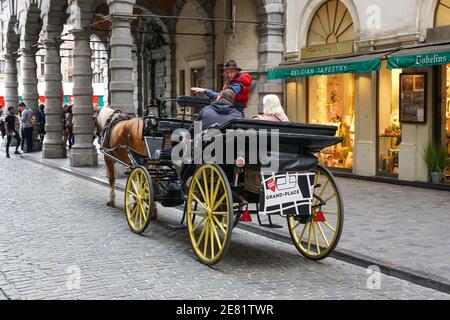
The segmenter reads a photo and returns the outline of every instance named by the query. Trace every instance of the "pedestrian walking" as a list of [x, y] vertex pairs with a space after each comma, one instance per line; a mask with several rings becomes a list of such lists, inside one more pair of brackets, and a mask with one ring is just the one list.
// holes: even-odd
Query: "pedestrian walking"
[[6, 135], [6, 131], [4, 126], [4, 122], [6, 115], [6, 111], [4, 111], [2, 106], [0, 104], [0, 129], [2, 140], [4, 140]]
[[73, 120], [72, 105], [70, 105], [66, 107], [65, 116], [65, 128], [67, 140], [69, 144], [69, 148], [70, 150], [74, 143], [73, 126]]
[[20, 138], [19, 134], [16, 129], [16, 125], [17, 117], [16, 118], [14, 107], [10, 106], [9, 108], [8, 106], [8, 114], [5, 118], [4, 123], [4, 128], [6, 132], [7, 137], [6, 152], [6, 157], [10, 159], [9, 148], [13, 137], [16, 139], [16, 147], [15, 154], [21, 154], [18, 149], [19, 149], [20, 143]]
[[22, 139], [25, 139], [26, 147], [26, 148], [25, 152], [28, 153], [32, 152], [33, 148], [33, 131], [36, 120], [33, 111], [23, 102], [19, 104], [19, 110], [21, 113], [21, 121], [23, 133], [23, 135]]
[[40, 141], [43, 142], [46, 133], [45, 130], [45, 126], [46, 122], [45, 115], [45, 107], [42, 103], [40, 106], [39, 104], [38, 111], [36, 116], [38, 123], [39, 128], [38, 130]]

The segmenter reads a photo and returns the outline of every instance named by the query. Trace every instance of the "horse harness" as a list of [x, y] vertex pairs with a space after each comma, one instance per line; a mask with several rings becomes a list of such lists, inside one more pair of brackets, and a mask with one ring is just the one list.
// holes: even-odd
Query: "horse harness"
[[[126, 120], [130, 120], [132, 118], [127, 114], [123, 114], [120, 110], [116, 110], [107, 120], [105, 126], [102, 131], [100, 135], [100, 146], [103, 151], [108, 152], [112, 152], [118, 149], [126, 149], [129, 147], [120, 145], [110, 149], [106, 148], [106, 146], [109, 142], [112, 130], [119, 123]], [[128, 140], [130, 140], [130, 136], [128, 134]]]

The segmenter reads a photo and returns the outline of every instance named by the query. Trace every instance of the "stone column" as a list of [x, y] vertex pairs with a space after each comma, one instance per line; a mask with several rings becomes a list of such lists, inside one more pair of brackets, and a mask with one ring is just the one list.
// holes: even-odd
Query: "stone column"
[[36, 60], [36, 55], [37, 49], [23, 48], [22, 47], [21, 51], [22, 85], [23, 83], [23, 99], [26, 105], [31, 108], [34, 112], [38, 112], [38, 100], [39, 96], [38, 91], [37, 65]]
[[55, 158], [62, 158], [66, 157], [67, 153], [63, 140], [63, 119], [64, 115], [62, 105], [62, 77], [61, 70], [60, 43], [53, 40], [47, 40], [44, 41], [44, 45], [46, 53], [44, 62], [45, 64], [45, 72], [44, 76], [46, 85], [45, 93], [46, 103], [45, 101], [46, 119], [46, 135], [44, 140], [42, 156], [44, 159]]
[[73, 92], [74, 103], [73, 110], [75, 144], [72, 146], [70, 154], [70, 166], [74, 167], [97, 166], [98, 162], [98, 158], [97, 151], [93, 144], [93, 136], [94, 132], [92, 99], [93, 93], [92, 83], [93, 73], [91, 63], [92, 52], [90, 46], [90, 33], [83, 30], [76, 30], [71, 32], [74, 38], [74, 48], [73, 52], [74, 66], [73, 79], [74, 83]]
[[15, 53], [11, 54], [5, 54], [4, 59], [5, 57], [5, 74], [6, 78], [4, 83], [5, 91], [5, 108], [12, 106], [17, 110], [19, 97], [18, 96], [18, 78], [17, 61], [18, 55]]
[[[132, 77], [133, 72], [132, 43], [133, 39], [131, 34], [130, 19], [112, 15], [112, 32], [110, 41], [111, 51], [111, 58], [110, 62], [111, 74], [110, 94], [111, 98], [111, 107], [114, 109], [119, 109], [123, 112], [134, 116], [133, 92], [134, 90], [134, 85]], [[122, 1], [121, 4], [125, 5]]]
[[283, 23], [283, 11], [284, 13], [283, 3], [273, 0], [271, 1], [265, 1], [266, 5], [263, 7], [258, 8], [258, 14], [262, 23], [257, 29], [259, 36], [259, 43], [258, 47], [259, 57], [258, 80], [259, 85], [258, 89], [261, 101], [260, 105], [262, 105], [262, 99], [265, 94], [278, 94], [282, 99], [283, 89], [283, 85], [281, 80], [275, 81], [267, 81], [267, 73], [269, 69], [278, 66], [283, 60], [283, 53], [284, 49], [283, 38], [283, 34], [284, 28], [281, 24]]
[[142, 45], [138, 46], [137, 47], [136, 55], [137, 57], [137, 90], [136, 95], [137, 93], [137, 115], [142, 117], [143, 113], [143, 71], [142, 50]]
[[[24, 103], [37, 114], [38, 110], [38, 100], [39, 96], [38, 89], [37, 66], [36, 59], [36, 55], [37, 49], [33, 48], [21, 48], [21, 65], [22, 73], [23, 95], [22, 93]], [[38, 128], [36, 125], [33, 135], [33, 151], [42, 151], [42, 142], [36, 138], [38, 138]]]

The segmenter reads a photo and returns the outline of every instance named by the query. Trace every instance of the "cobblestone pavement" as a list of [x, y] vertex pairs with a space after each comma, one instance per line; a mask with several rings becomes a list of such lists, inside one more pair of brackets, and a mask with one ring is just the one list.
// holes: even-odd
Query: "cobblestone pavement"
[[[450, 282], [450, 241], [448, 237], [448, 232], [450, 224], [450, 192], [402, 186], [343, 178], [337, 178], [338, 182], [343, 194], [345, 209], [345, 219], [343, 233], [337, 249], [345, 249], [381, 261], [386, 265], [399, 267], [404, 270], [411, 270], [416, 274], [441, 279], [445, 282]], [[91, 168], [73, 169], [86, 175], [107, 181], [102, 155], [99, 159], [99, 168]], [[284, 227], [280, 229], [269, 230], [289, 237], [285, 219], [275, 216], [274, 221]], [[69, 168], [68, 159], [56, 159], [50, 160], [53, 165]], [[117, 179], [117, 185], [124, 186], [126, 179]], [[41, 159], [40, 153], [36, 153], [31, 156], [36, 159]]]
[[[429, 274], [445, 279], [450, 283], [450, 241], [448, 235], [450, 224], [450, 192], [402, 186], [343, 178], [338, 178], [338, 183], [343, 194], [345, 210], [344, 229], [338, 247], [347, 249], [385, 262], [389, 265], [395, 265], [414, 270], [418, 273], [425, 275]], [[283, 225], [283, 229], [275, 229], [276, 232], [288, 235], [285, 220], [274, 216], [275, 223]]]
[[[168, 299], [328, 299], [450, 299], [449, 295], [381, 274], [381, 288], [376, 290], [367, 288], [368, 274], [365, 269], [330, 258], [318, 263], [309, 261], [301, 257], [292, 246], [241, 230], [235, 230], [230, 248], [222, 262], [213, 268], [202, 265], [195, 259], [185, 230], [173, 230], [167, 225], [179, 220], [179, 211], [172, 209], [160, 208], [158, 221], [151, 225], [145, 235], [138, 236], [129, 231], [122, 209], [112, 209], [105, 206], [108, 193], [107, 188], [28, 161], [13, 157], [9, 162], [0, 155], [0, 167], [3, 171], [0, 186], [5, 197], [0, 215], [0, 300], [3, 292], [8, 299]], [[118, 193], [119, 200], [124, 194]]]

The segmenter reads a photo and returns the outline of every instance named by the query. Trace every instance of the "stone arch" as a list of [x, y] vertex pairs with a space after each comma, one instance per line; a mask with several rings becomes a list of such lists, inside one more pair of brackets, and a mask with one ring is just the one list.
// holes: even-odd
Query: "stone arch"
[[[176, 0], [175, 2], [174, 9], [172, 15], [175, 16], [179, 16], [187, 3], [190, 3], [194, 6], [200, 17], [205, 18], [212, 18], [213, 16], [214, 8], [211, 1], [205, 0]], [[206, 47], [206, 69], [205, 73], [206, 79], [206, 85], [211, 88], [214, 87], [215, 71], [214, 59], [215, 45], [214, 37], [205, 37], [204, 40]], [[203, 21], [203, 26], [206, 33], [212, 35], [215, 33], [213, 21], [209, 21], [205, 20], [207, 21]], [[173, 19], [171, 27], [171, 31], [176, 32], [177, 27], [179, 20]], [[174, 49], [178, 51], [178, 48]]]
[[41, 11], [37, 3], [30, 3], [27, 9], [23, 11], [23, 14], [21, 14], [19, 19], [20, 21], [20, 47], [29, 49], [37, 44], [42, 27]]
[[[308, 0], [304, 7], [303, 11], [300, 15], [299, 24], [297, 28], [297, 32], [298, 36], [296, 38], [297, 40], [296, 47], [298, 51], [303, 47], [307, 46], [307, 34], [312, 21], [316, 13], [322, 5], [323, 5], [330, 0]], [[338, 0], [345, 6], [349, 13], [353, 22], [354, 32], [355, 36], [355, 40], [359, 40], [360, 28], [360, 22], [357, 10], [352, 0]]]
[[417, 26], [418, 30], [421, 34], [423, 40], [426, 36], [427, 29], [432, 28], [437, 26], [436, 15], [438, 9], [441, 2], [441, 0], [433, 0], [429, 1], [425, 0], [421, 0], [418, 6], [417, 15]]
[[426, 30], [434, 26], [435, 15], [437, 6], [439, 0], [421, 0], [418, 6], [416, 22], [418, 30], [421, 34], [424, 39], [426, 35]]
[[41, 1], [40, 4], [41, 17], [43, 24], [43, 34], [44, 40], [53, 40], [60, 35], [63, 30], [63, 26], [66, 22], [68, 17], [67, 11], [68, 5], [68, 0], [49, 0], [47, 1]]
[[438, 27], [443, 26], [450, 25], [450, 1], [448, 0], [439, 0], [436, 4], [436, 6], [434, 12], [435, 13], [434, 18], [434, 27]]
[[[169, 20], [158, 17], [141, 17], [136, 27], [138, 30], [134, 35], [136, 51], [133, 55], [137, 58], [135, 69], [137, 73], [137, 82], [134, 93], [135, 107], [137, 106], [138, 114], [142, 114], [144, 108], [150, 100], [151, 93], [149, 88], [151, 79], [149, 78], [151, 65], [148, 61], [153, 59], [157, 61], [154, 67], [156, 69], [155, 74], [156, 79], [155, 86], [155, 95], [159, 97], [171, 96], [172, 84], [171, 72], [172, 62], [171, 56], [172, 40], [169, 31]], [[147, 45], [150, 37], [149, 28], [153, 22], [163, 31], [162, 37], [167, 44], [158, 49], [154, 49], [150, 50]], [[147, 1], [138, 0], [134, 6], [134, 10], [138, 9], [142, 15], [166, 15], [158, 7]]]

